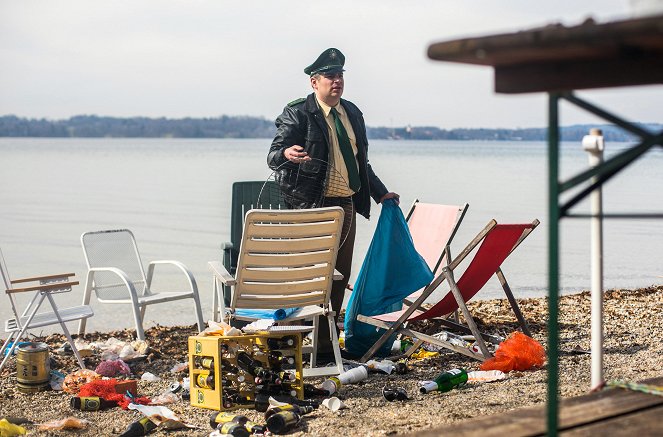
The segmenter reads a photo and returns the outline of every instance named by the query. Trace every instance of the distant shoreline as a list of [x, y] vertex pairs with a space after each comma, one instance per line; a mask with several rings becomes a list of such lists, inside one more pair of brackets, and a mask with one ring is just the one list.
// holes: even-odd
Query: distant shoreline
[[[11, 115], [0, 116], [0, 137], [39, 138], [233, 138], [241, 139], [258, 138], [273, 138], [275, 133], [274, 121], [260, 117], [242, 116], [224, 116], [209, 118], [186, 118], [178, 119], [138, 117], [122, 118], [91, 115], [81, 115], [59, 120], [24, 118]], [[368, 139], [403, 140], [513, 141], [545, 141], [547, 137], [547, 128], [458, 128], [447, 129], [431, 126], [367, 127]], [[579, 141], [593, 128], [601, 128], [606, 141], [619, 142], [627, 142], [637, 139], [632, 134], [614, 125], [602, 124], [584, 124], [561, 127], [561, 141]], [[655, 131], [663, 129], [663, 124], [653, 123], [637, 123], [642, 128]]]

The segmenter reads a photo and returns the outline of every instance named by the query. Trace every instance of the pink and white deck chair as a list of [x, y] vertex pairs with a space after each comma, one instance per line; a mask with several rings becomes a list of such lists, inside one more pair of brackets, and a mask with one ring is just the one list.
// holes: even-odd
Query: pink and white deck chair
[[[481, 333], [478, 328], [467, 307], [466, 303], [480, 291], [494, 273], [497, 276], [525, 335], [531, 335], [523, 316], [501, 269], [501, 265], [516, 248], [539, 224], [538, 220], [525, 224], [499, 224], [493, 219], [487, 225], [452, 261], [449, 251], [447, 251], [447, 265], [443, 266], [441, 271], [407, 308], [400, 311], [374, 316], [359, 315], [358, 320], [387, 330], [382, 336], [366, 353], [360, 360], [364, 362], [371, 358], [380, 347], [395, 333], [402, 333], [423, 342], [431, 343], [460, 353], [479, 360], [483, 360], [492, 356], [483, 339], [491, 340], [491, 336]], [[460, 308], [468, 325], [466, 326], [454, 323], [448, 320], [442, 320], [443, 324], [450, 325], [472, 333], [480, 349], [480, 353], [416, 331], [406, 328], [405, 324], [410, 321], [433, 319], [447, 316]], [[450, 291], [432, 307], [424, 310], [421, 306], [424, 302], [446, 279], [450, 287]], [[480, 244], [469, 265], [457, 282], [454, 276], [454, 271], [461, 263]]]

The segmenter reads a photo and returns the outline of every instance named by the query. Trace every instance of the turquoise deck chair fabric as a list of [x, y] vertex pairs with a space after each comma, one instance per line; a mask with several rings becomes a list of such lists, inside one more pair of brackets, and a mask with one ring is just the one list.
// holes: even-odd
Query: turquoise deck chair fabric
[[[385, 330], [355, 320], [358, 314], [375, 315], [396, 311], [402, 309], [402, 300], [413, 292], [429, 284], [433, 278], [433, 274], [425, 261], [416, 251], [406, 222], [401, 210], [393, 200], [387, 200], [383, 204], [377, 227], [358, 276], [346, 310], [344, 323], [345, 335], [345, 347], [351, 354], [362, 355], [377, 341]], [[393, 341], [387, 341], [377, 354], [384, 356], [389, 354]]]

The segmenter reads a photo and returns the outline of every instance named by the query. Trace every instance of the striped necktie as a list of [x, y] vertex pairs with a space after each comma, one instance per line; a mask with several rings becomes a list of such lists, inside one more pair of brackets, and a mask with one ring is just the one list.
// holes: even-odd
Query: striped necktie
[[333, 116], [339, 145], [346, 167], [349, 179], [349, 186], [354, 192], [358, 192], [361, 186], [360, 178], [358, 171], [357, 164], [347, 132], [341, 121], [338, 113], [335, 108], [331, 108], [331, 112]]

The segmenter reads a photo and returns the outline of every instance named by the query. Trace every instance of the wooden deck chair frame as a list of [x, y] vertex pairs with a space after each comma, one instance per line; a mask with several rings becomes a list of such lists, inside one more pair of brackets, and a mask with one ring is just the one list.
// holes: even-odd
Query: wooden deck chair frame
[[[83, 233], [80, 238], [88, 270], [86, 280], [83, 304], [88, 306], [93, 290], [96, 294], [98, 302], [114, 304], [131, 304], [138, 338], [145, 341], [145, 336], [143, 324], [146, 308], [150, 305], [185, 299], [193, 299], [197, 325], [200, 331], [204, 330], [205, 326], [196, 282], [192, 274], [184, 264], [175, 260], [166, 260], [150, 261], [146, 276], [134, 235], [130, 230], [126, 229], [94, 231]], [[185, 291], [167, 292], [152, 292], [151, 287], [156, 265], [170, 265], [175, 267], [183, 274], [189, 289]], [[125, 256], [121, 259], [124, 269], [118, 267], [107, 261], [98, 248], [92, 249], [93, 244], [103, 245], [104, 249], [113, 253], [121, 248]], [[78, 334], [84, 334], [86, 326], [86, 319], [79, 321]], [[114, 289], [113, 296], [104, 296], [109, 291]]]
[[[455, 278], [454, 271], [463, 260], [498, 226], [510, 226], [508, 225], [498, 225], [495, 220], [491, 220], [463, 250], [451, 261], [450, 251], [447, 251], [448, 261], [442, 270], [409, 307], [403, 311], [399, 318], [393, 322], [387, 322], [363, 315], [358, 315], [358, 320], [387, 330], [380, 338], [362, 357], [359, 361], [364, 362], [371, 358], [390, 336], [397, 332], [410, 336], [417, 339], [416, 345], [426, 342], [443, 347], [481, 361], [492, 356], [486, 345], [484, 340], [495, 342], [497, 339], [491, 336], [480, 332], [472, 316], [467, 307], [466, 302]], [[445, 319], [438, 319], [444, 324], [464, 331], [473, 334], [481, 352], [475, 352], [471, 350], [431, 336], [406, 328], [405, 324], [415, 311], [419, 310], [421, 306], [431, 293], [445, 281], [449, 284], [450, 290], [442, 299], [449, 294], [453, 295], [457, 305], [461, 310], [467, 323], [467, 327]], [[513, 311], [524, 333], [531, 336], [529, 329], [503, 273], [501, 269], [502, 260], [494, 273], [497, 277], [505, 293]], [[523, 230], [516, 242], [510, 249], [504, 258], [505, 260], [539, 224], [539, 220], [534, 220], [531, 224], [523, 225]], [[485, 285], [486, 279], [472, 296]], [[475, 257], [479, 255], [480, 248]]]
[[[275, 181], [266, 181], [242, 181], [234, 182], [232, 186], [230, 226], [230, 240], [221, 244], [223, 266], [230, 274], [234, 274], [236, 270], [245, 215], [250, 209], [289, 209], [280, 195]], [[226, 307], [230, 304], [231, 287], [220, 286], [216, 279], [213, 283], [212, 319], [218, 322], [222, 319], [221, 300]], [[260, 204], [256, 203], [260, 200]]]
[[[342, 207], [326, 207], [298, 210], [251, 210], [246, 213], [236, 275], [231, 275], [221, 263], [209, 263], [215, 279], [225, 286], [232, 286], [231, 302], [224, 317], [229, 324], [232, 320], [256, 320], [251, 317], [243, 317], [236, 312], [240, 309], [260, 309], [301, 308], [295, 314], [278, 322], [283, 323], [305, 319], [313, 319], [313, 345], [305, 348], [305, 353], [311, 353], [310, 367], [304, 369], [304, 377], [334, 375], [343, 371], [339, 342], [332, 309], [330, 305], [330, 296], [333, 279], [340, 279], [335, 267], [344, 216]], [[317, 330], [320, 317], [326, 317], [329, 328], [336, 366], [316, 368], [317, 348]]]
[[[16, 279], [10, 279], [8, 271], [1, 250], [0, 252], [0, 271], [14, 317], [5, 322], [5, 331], [9, 334], [2, 347], [0, 354], [5, 354], [0, 367], [0, 371], [12, 355], [20, 339], [24, 337], [28, 330], [59, 324], [73, 352], [80, 367], [84, 369], [85, 365], [65, 323], [73, 321], [86, 319], [94, 314], [90, 306], [84, 305], [60, 309], [53, 298], [53, 294], [71, 292], [73, 285], [78, 285], [79, 281], [73, 281], [74, 273], [67, 273]], [[14, 297], [18, 293], [34, 293], [33, 297], [20, 315]], [[50, 305], [51, 311], [38, 312], [46, 299]], [[13, 284], [21, 284], [21, 288], [16, 288]]]

